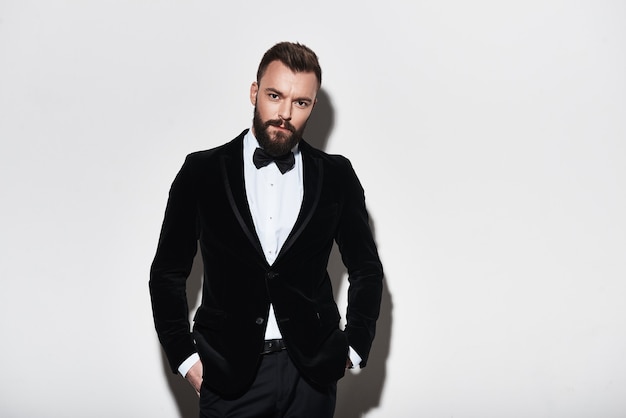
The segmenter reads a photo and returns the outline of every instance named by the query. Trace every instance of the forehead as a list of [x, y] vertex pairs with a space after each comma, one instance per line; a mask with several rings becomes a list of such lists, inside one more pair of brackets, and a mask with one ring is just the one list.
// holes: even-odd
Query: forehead
[[306, 93], [315, 97], [318, 87], [317, 78], [314, 72], [295, 72], [290, 69], [280, 61], [272, 61], [269, 65], [259, 81], [259, 87], [263, 89], [269, 88], [273, 88], [281, 91], [286, 90], [295, 90], [302, 94]]

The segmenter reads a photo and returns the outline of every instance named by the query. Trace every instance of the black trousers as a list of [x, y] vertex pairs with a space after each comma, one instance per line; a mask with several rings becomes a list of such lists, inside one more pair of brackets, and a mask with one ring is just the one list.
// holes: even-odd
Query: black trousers
[[214, 393], [203, 384], [201, 388], [200, 401], [200, 418], [297, 418], [332, 418], [334, 413], [336, 398], [336, 383], [325, 387], [315, 387], [304, 380], [292, 362], [286, 350], [263, 355], [259, 370], [254, 382], [248, 391], [240, 397], [233, 399], [225, 399]]

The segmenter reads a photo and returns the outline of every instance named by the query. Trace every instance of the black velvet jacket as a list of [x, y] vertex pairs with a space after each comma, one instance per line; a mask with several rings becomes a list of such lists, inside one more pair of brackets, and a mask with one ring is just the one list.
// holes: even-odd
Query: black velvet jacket
[[[362, 188], [348, 160], [343, 157], [329, 155], [301, 141], [300, 146], [303, 160], [304, 192], [302, 207], [295, 225], [272, 267], [266, 262], [255, 230], [245, 194], [242, 154], [245, 131], [231, 142], [213, 149], [190, 154], [172, 184], [156, 255], [151, 268], [150, 289], [156, 329], [173, 372], [190, 355], [197, 350], [203, 363], [205, 384], [221, 395], [233, 395], [245, 391], [254, 378], [263, 344], [270, 303], [274, 305], [275, 314], [290, 357], [303, 375], [313, 382], [323, 385], [337, 380], [344, 375], [349, 344], [362, 358], [361, 367], [366, 365], [380, 308], [383, 272], [369, 224]], [[333, 297], [331, 282], [326, 269], [334, 239], [337, 243], [349, 276], [347, 326], [343, 332], [339, 327], [340, 315]], [[189, 330], [186, 284], [199, 241], [204, 267], [204, 279], [201, 306], [195, 314], [193, 334]]]

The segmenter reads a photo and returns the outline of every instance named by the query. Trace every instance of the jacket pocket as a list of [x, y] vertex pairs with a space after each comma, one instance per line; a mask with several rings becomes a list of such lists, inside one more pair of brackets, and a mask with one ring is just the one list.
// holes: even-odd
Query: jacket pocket
[[204, 308], [200, 307], [197, 311], [194, 317], [194, 321], [195, 325], [212, 329], [218, 330], [223, 329], [227, 320], [227, 314], [222, 311]]
[[341, 317], [338, 308], [335, 303], [331, 305], [326, 305], [322, 306], [317, 309], [317, 316], [321, 326], [338, 325]]

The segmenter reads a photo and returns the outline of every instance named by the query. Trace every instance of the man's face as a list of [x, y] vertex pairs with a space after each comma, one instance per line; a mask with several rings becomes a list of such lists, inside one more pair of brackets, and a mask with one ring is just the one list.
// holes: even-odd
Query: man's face
[[293, 72], [280, 61], [273, 61], [268, 66], [260, 81], [252, 83], [250, 91], [250, 100], [255, 107], [253, 123], [253, 132], [260, 144], [270, 155], [277, 156], [283, 155], [290, 151], [301, 139], [307, 121], [310, 116], [315, 103], [318, 89], [318, 82], [314, 72]]

